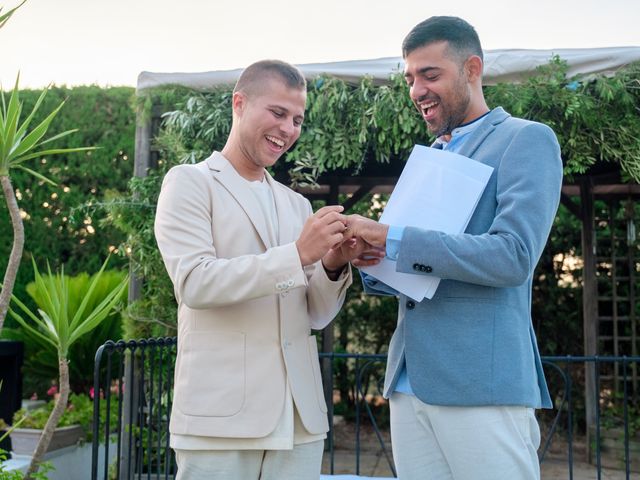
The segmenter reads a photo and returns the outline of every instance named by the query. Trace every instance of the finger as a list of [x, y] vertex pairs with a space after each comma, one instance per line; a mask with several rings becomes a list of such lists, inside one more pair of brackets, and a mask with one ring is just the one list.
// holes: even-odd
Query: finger
[[341, 222], [337, 221], [324, 226], [323, 229], [324, 232], [328, 232], [329, 234], [333, 234], [337, 233], [344, 234], [346, 228]]
[[342, 243], [344, 238], [342, 234], [343, 233], [336, 233], [332, 235], [328, 239], [332, 249], [338, 248]]
[[376, 248], [368, 248], [370, 249], [366, 249], [361, 253], [360, 257], [363, 258], [384, 258], [386, 254], [386, 252], [380, 249]]
[[345, 236], [345, 241], [348, 240], [352, 240], [356, 243], [357, 243], [357, 239], [355, 237], [355, 233], [350, 227], [346, 226], [343, 232], [344, 238]]
[[315, 214], [316, 218], [321, 218], [328, 214], [333, 212], [337, 212], [339, 213], [343, 211], [344, 211], [344, 207], [340, 205], [331, 205], [320, 208]]
[[343, 236], [345, 236], [345, 239], [342, 244], [352, 249], [357, 247], [357, 239], [347, 237], [343, 232]]
[[362, 217], [361, 215], [356, 214], [352, 214], [350, 215], [346, 215], [347, 219], [347, 225], [351, 226], [356, 224], [361, 221], [366, 220], [367, 220], [366, 217]]
[[335, 222], [340, 222], [346, 229], [346, 223], [347, 223], [346, 219], [347, 217], [337, 212], [330, 212], [322, 217], [318, 217], [320, 222], [321, 221], [327, 224]]
[[356, 258], [351, 261], [352, 265], [357, 268], [371, 266], [379, 264], [382, 261], [379, 258], [369, 259]]

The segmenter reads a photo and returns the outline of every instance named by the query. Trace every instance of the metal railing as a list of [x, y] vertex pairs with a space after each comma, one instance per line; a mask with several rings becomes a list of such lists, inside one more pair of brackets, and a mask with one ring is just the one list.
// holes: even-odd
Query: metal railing
[[[94, 412], [91, 480], [173, 479], [176, 470], [175, 459], [169, 445], [169, 419], [172, 396], [176, 337], [132, 341], [106, 342], [96, 353], [94, 375]], [[554, 439], [562, 437], [566, 445], [567, 479], [574, 480], [574, 437], [576, 409], [574, 400], [578, 386], [574, 378], [584, 376], [585, 366], [593, 365], [597, 395], [594, 431], [585, 433], [589, 442], [587, 446], [599, 480], [603, 474], [603, 430], [612, 423], [612, 410], [622, 412], [616, 420], [620, 423], [623, 456], [615, 464], [630, 480], [632, 468], [638, 470], [640, 460], [631, 461], [630, 443], [632, 435], [631, 405], [633, 396], [637, 400], [638, 392], [630, 392], [627, 371], [640, 365], [640, 357], [585, 357], [558, 356], [542, 358], [554, 401], [555, 411], [547, 415], [539, 455], [542, 464], [547, 456]], [[384, 456], [391, 474], [396, 476], [390, 448], [381, 429], [371, 399], [381, 399], [381, 385], [387, 355], [321, 353], [321, 361], [328, 362], [332, 380], [337, 368], [348, 370], [352, 383], [347, 394], [354, 412], [354, 462], [352, 474], [361, 474], [363, 427], [372, 428], [379, 449], [378, 453]], [[327, 468], [332, 475], [335, 471], [336, 445], [334, 422], [334, 408], [329, 408], [330, 429], [326, 442]], [[620, 366], [622, 391], [617, 398], [606, 384], [609, 380], [606, 372], [616, 365]], [[326, 389], [332, 393], [337, 385], [331, 384]]]
[[131, 341], [106, 342], [96, 353], [94, 369], [94, 402], [92, 464], [91, 480], [115, 478], [119, 480], [140, 479], [171, 479], [175, 472], [175, 460], [169, 445], [169, 418], [173, 385], [173, 376], [176, 351], [176, 337]]

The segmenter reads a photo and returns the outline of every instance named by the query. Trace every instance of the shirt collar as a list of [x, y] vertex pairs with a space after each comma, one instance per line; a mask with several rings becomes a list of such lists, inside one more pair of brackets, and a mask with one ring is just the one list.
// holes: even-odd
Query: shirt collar
[[452, 130], [451, 134], [451, 138], [448, 143], [443, 136], [437, 138], [435, 143], [443, 146], [440, 148], [446, 148], [447, 144], [452, 142], [457, 139], [472, 132], [481, 124], [483, 119], [490, 113], [490, 110], [484, 114], [469, 122], [461, 125]]

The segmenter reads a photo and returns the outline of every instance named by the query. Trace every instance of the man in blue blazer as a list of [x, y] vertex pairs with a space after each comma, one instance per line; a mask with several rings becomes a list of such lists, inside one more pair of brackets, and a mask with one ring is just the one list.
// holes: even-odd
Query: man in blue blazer
[[[385, 251], [386, 255], [397, 260], [397, 272], [438, 277], [442, 280], [433, 298], [415, 302], [372, 277], [363, 275], [368, 294], [394, 294], [399, 296], [399, 315], [397, 328], [390, 343], [384, 395], [390, 398], [393, 451], [400, 479], [511, 480], [540, 478], [537, 452], [541, 437], [533, 409], [552, 407], [542, 368], [531, 318], [532, 277], [552, 225], [560, 197], [562, 166], [558, 142], [552, 130], [543, 124], [512, 117], [501, 108], [489, 109], [482, 93], [483, 52], [475, 29], [462, 19], [451, 17], [431, 17], [416, 26], [403, 41], [404, 73], [412, 100], [437, 139], [433, 146], [458, 153], [495, 168], [464, 234], [452, 235], [416, 228], [384, 225], [358, 216], [349, 217], [350, 233]], [[371, 258], [353, 261], [356, 266], [371, 264]]]

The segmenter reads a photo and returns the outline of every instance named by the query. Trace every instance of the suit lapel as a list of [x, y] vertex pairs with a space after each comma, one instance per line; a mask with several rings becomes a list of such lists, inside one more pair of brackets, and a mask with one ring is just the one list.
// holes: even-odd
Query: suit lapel
[[296, 239], [293, 229], [294, 222], [292, 222], [290, 217], [294, 211], [290, 203], [290, 199], [285, 194], [268, 172], [265, 172], [265, 177], [271, 188], [274, 198], [278, 221], [278, 227], [277, 244], [282, 245], [290, 242]]
[[458, 153], [467, 157], [472, 158], [476, 150], [483, 142], [486, 138], [495, 128], [499, 124], [509, 117], [509, 114], [504, 111], [501, 107], [497, 107], [488, 114], [486, 119], [471, 133], [469, 138], [463, 142], [463, 145]]
[[266, 249], [272, 247], [273, 243], [270, 238], [264, 215], [256, 198], [247, 183], [237, 172], [225, 157], [220, 152], [214, 152], [206, 161], [208, 166], [214, 177], [234, 198], [249, 218], [261, 239]]

